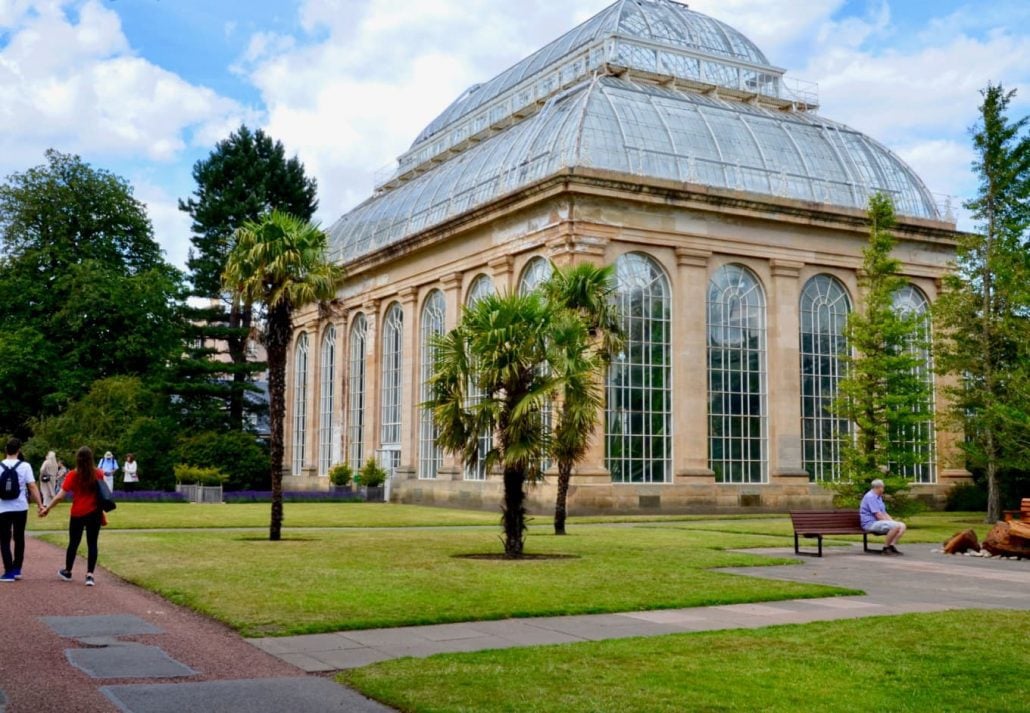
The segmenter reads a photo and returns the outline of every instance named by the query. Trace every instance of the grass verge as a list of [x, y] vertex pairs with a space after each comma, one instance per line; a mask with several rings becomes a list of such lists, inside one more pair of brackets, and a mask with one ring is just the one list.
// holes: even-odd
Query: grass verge
[[[313, 530], [287, 534], [282, 542], [268, 542], [263, 532], [176, 531], [170, 532], [104, 532], [100, 544], [101, 564], [130, 581], [226, 623], [248, 636], [279, 635], [515, 617], [615, 612], [851, 594], [857, 592], [828, 586], [755, 579], [709, 571], [713, 567], [785, 564], [795, 560], [755, 556], [722, 549], [784, 545], [783, 538], [727, 533], [714, 538], [710, 532], [667, 528], [582, 525], [560, 539], [539, 529], [530, 536], [529, 553], [572, 555], [565, 559], [514, 561], [464, 559], [457, 555], [500, 552], [499, 532], [488, 528], [463, 529]], [[62, 545], [65, 537], [50, 533], [44, 539]]]
[[755, 630], [703, 633], [434, 656], [427, 659], [402, 659], [344, 672], [338, 680], [406, 713], [506, 712], [531, 709], [534, 713], [617, 712], [680, 713], [684, 711], [841, 711], [980, 711], [1005, 709], [1026, 702], [1025, 685], [1030, 656], [1025, 639], [1030, 627], [1030, 612], [964, 611], [771, 627]]

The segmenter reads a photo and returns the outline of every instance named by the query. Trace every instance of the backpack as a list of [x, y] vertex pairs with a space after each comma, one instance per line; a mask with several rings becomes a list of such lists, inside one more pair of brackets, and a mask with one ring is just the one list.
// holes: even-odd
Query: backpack
[[19, 460], [13, 466], [9, 466], [5, 463], [0, 463], [0, 499], [5, 500], [12, 500], [18, 498], [20, 494], [20, 484], [17, 470], [23, 461]]

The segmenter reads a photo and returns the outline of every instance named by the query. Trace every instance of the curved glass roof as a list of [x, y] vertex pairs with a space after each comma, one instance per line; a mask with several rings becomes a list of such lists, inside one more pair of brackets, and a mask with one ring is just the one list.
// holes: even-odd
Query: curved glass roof
[[474, 85], [467, 90], [419, 134], [411, 147], [419, 145], [448, 126], [570, 54], [599, 39], [616, 36], [641, 40], [651, 43], [691, 50], [703, 55], [714, 56], [771, 68], [765, 56], [753, 42], [736, 30], [722, 22], [689, 9], [687, 5], [669, 0], [618, 0], [614, 4], [486, 83]]
[[787, 112], [627, 77], [600, 75], [553, 97], [538, 113], [458, 154], [413, 179], [364, 202], [335, 223], [328, 232], [337, 258], [350, 261], [566, 169], [590, 168], [865, 210], [869, 196], [878, 191], [892, 196], [898, 214], [939, 220], [935, 202], [917, 175], [889, 150], [854, 129], [807, 112]]

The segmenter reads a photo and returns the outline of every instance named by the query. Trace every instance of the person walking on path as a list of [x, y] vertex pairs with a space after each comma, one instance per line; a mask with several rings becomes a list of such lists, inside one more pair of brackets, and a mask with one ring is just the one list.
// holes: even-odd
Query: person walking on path
[[125, 462], [123, 468], [123, 487], [126, 492], [130, 492], [136, 489], [139, 481], [138, 476], [138, 464], [133, 453], [127, 453]]
[[[0, 500], [0, 555], [2, 555], [3, 573], [0, 577], [0, 583], [8, 583], [21, 579], [25, 547], [25, 531], [28, 513], [28, 495], [37, 504], [37, 513], [41, 516], [43, 512], [43, 504], [33, 476], [31, 465], [20, 458], [21, 440], [12, 437], [6, 444], [5, 451], [6, 458], [0, 463], [0, 492], [3, 496]], [[13, 539], [14, 548], [12, 553], [11, 544]]]
[[71, 581], [73, 567], [84, 530], [87, 538], [87, 571], [85, 582], [86, 586], [95, 586], [94, 572], [98, 557], [98, 539], [103, 520], [103, 513], [99, 505], [97, 481], [105, 478], [103, 471], [95, 466], [92, 450], [86, 446], [82, 446], [76, 454], [76, 467], [65, 477], [60, 490], [51, 503], [42, 509], [41, 514], [44, 518], [51, 509], [63, 500], [66, 493], [71, 492], [73, 496], [70, 514], [69, 539], [64, 568], [58, 572], [59, 577], [66, 581]]
[[884, 482], [880, 479], [874, 479], [870, 485], [870, 489], [864, 496], [860, 505], [860, 525], [867, 532], [879, 535], [886, 535], [885, 544], [882, 551], [884, 555], [902, 555], [895, 545], [907, 529], [903, 522], [894, 520], [887, 514], [882, 496], [884, 491]]
[[48, 504], [54, 497], [59, 487], [58, 481], [58, 477], [60, 473], [60, 467], [54, 451], [49, 451], [40, 469], [39, 487], [42, 499], [44, 505]]
[[103, 472], [103, 476], [110, 490], [114, 491], [114, 474], [119, 469], [119, 465], [117, 461], [114, 457], [111, 451], [106, 451], [103, 458], [98, 465], [99, 469]]

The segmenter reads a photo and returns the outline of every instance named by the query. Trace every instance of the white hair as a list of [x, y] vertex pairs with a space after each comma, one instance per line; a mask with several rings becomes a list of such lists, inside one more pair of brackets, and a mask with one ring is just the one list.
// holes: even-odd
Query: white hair
[[883, 480], [879, 479], [875, 479], [871, 482], [870, 486], [871, 488], [884, 487], [884, 483]]

